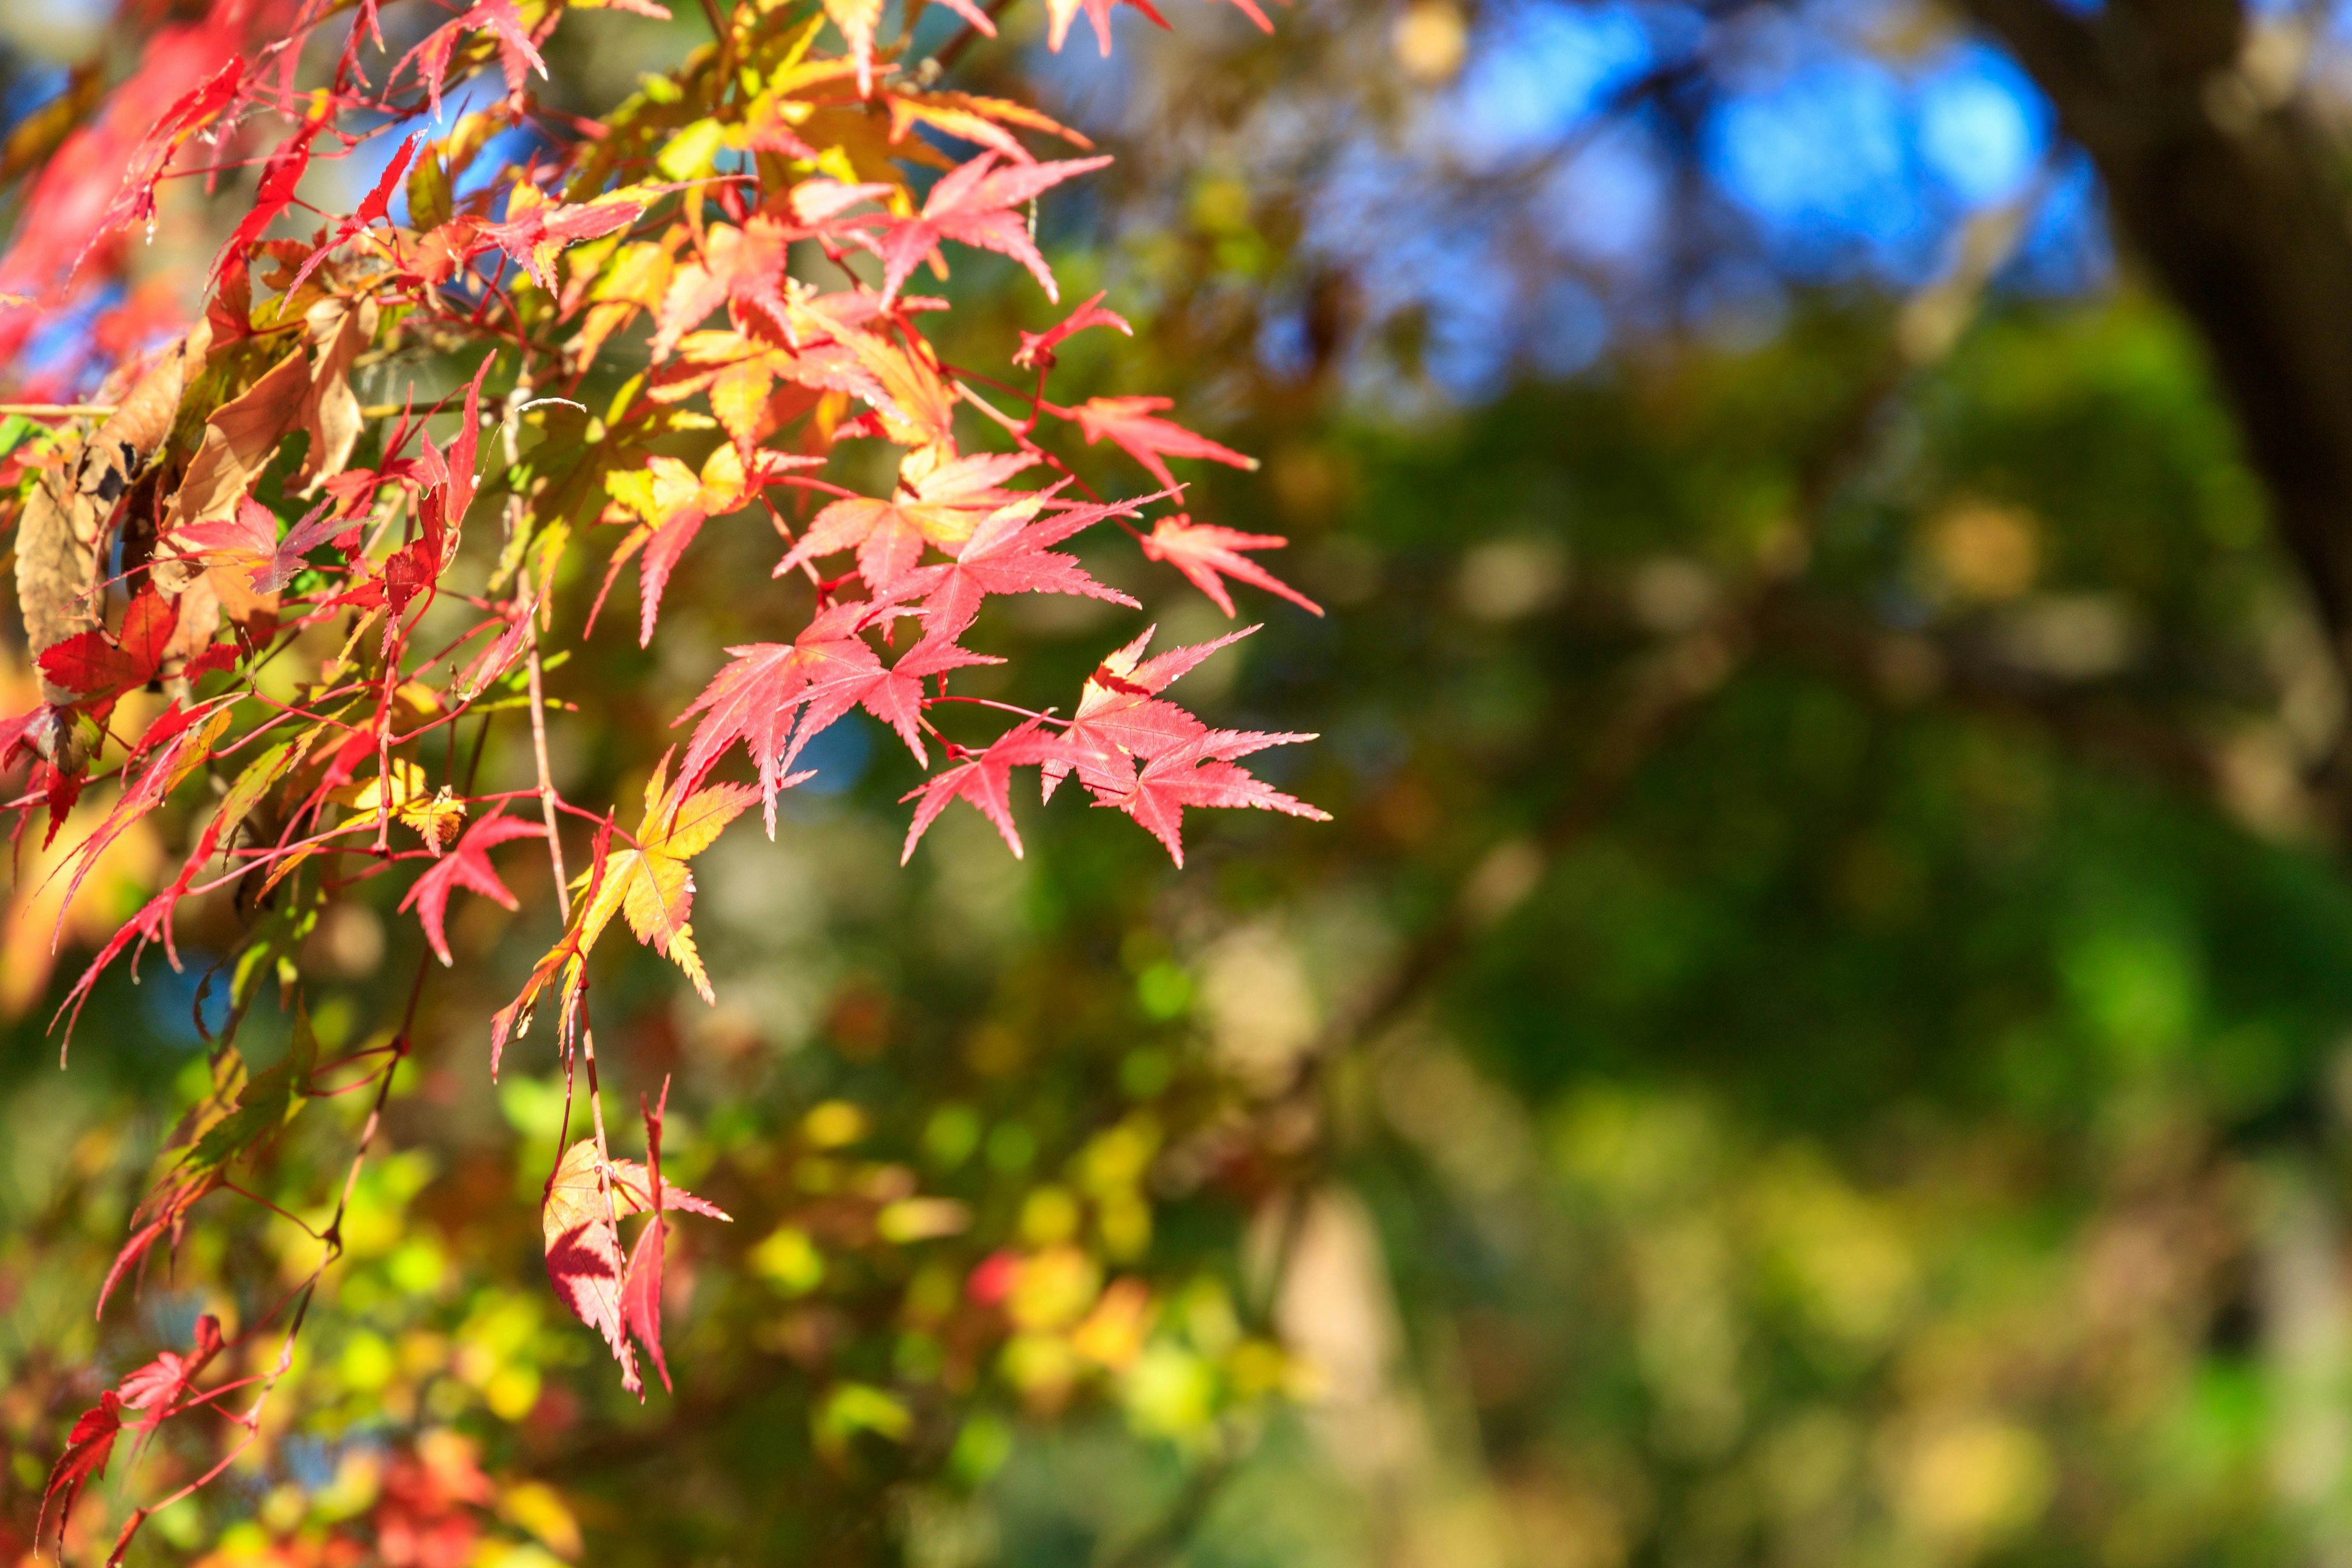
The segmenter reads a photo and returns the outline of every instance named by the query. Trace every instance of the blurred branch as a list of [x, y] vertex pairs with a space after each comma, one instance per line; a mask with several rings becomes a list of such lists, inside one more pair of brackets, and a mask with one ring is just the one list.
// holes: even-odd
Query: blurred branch
[[2221, 783], [2210, 746], [2166, 719], [2095, 687], [2045, 677], [1997, 659], [1962, 637], [1895, 630], [1819, 598], [1788, 595], [1769, 606], [1757, 620], [1757, 653], [1818, 671], [1889, 708], [1935, 707], [2030, 724], [2064, 749], [2091, 760], [2113, 763], [2210, 800]]
[[1233, 1458], [1222, 1457], [1204, 1462], [1187, 1478], [1176, 1500], [1140, 1534], [1100, 1561], [1097, 1568], [1151, 1568], [1181, 1552], [1211, 1510], [1235, 1467]]
[[1944, 358], [1971, 319], [1986, 281], [2010, 255], [2039, 188], [1965, 226], [1943, 277], [1914, 296], [1898, 316], [1878, 367], [1864, 377], [1800, 466], [1790, 517], [1759, 552], [1746, 578], [1704, 619], [1642, 661], [1627, 679], [1622, 697], [1597, 728], [1581, 772], [1532, 837], [1496, 844], [1461, 881], [1446, 914], [1414, 941], [1383, 979], [1338, 1015], [1303, 1059], [1286, 1101], [1312, 1091], [1326, 1063], [1350, 1045], [1376, 1037], [1393, 1026], [1476, 938], [1520, 906], [1556, 861], [1604, 820], [1651, 757], [1756, 652], [1760, 633], [1805, 570], [1831, 501], [1874, 450], [1885, 415], [1919, 372]]

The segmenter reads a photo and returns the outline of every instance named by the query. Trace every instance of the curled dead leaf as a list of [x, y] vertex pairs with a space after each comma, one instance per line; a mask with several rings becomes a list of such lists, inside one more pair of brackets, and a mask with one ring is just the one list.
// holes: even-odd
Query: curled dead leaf
[[[18, 599], [33, 656], [100, 625], [97, 571], [101, 534], [110, 516], [168, 435], [190, 378], [203, 363], [210, 344], [210, 328], [202, 323], [156, 357], [118, 401], [114, 413], [35, 487], [20, 519], [16, 571]], [[69, 702], [73, 694], [44, 679], [44, 697], [53, 703]]]
[[355, 306], [346, 300], [331, 298], [311, 305], [304, 318], [316, 353], [309, 388], [301, 403], [301, 421], [310, 437], [309, 450], [298, 479], [304, 498], [312, 497], [323, 483], [345, 469], [362, 427], [362, 408], [348, 379], [357, 353], [374, 338], [381, 319], [373, 298], [362, 299]]

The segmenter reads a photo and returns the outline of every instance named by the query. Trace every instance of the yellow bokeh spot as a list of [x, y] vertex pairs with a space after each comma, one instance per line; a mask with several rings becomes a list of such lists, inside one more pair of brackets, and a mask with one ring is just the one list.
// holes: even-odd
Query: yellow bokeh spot
[[1932, 1422], [1901, 1447], [1892, 1488], [1897, 1513], [1919, 1534], [1948, 1546], [1976, 1546], [2014, 1534], [2038, 1519], [2050, 1500], [2054, 1483], [2053, 1465], [2044, 1440], [2023, 1426], [1991, 1415], [1970, 1415]]
[[2015, 598], [2032, 587], [2041, 573], [2042, 560], [2038, 521], [2022, 508], [1968, 501], [1948, 510], [1929, 528], [1929, 553], [1943, 582], [1961, 598], [1990, 602]]
[[529, 1365], [509, 1363], [498, 1367], [482, 1387], [483, 1399], [493, 1414], [506, 1421], [520, 1421], [537, 1405], [542, 1379], [537, 1369]]
[[503, 1488], [499, 1504], [500, 1514], [562, 1558], [577, 1558], [583, 1548], [582, 1531], [572, 1512], [554, 1488], [538, 1480], [509, 1483]]
[[362, 1331], [353, 1334], [344, 1345], [339, 1366], [340, 1375], [347, 1387], [356, 1393], [377, 1393], [388, 1385], [396, 1373], [396, 1365], [392, 1348], [382, 1337], [371, 1332]]
[[1033, 1247], [1049, 1247], [1070, 1240], [1076, 1234], [1081, 1216], [1077, 1200], [1066, 1188], [1050, 1184], [1035, 1188], [1025, 1196], [1021, 1212], [1019, 1228], [1022, 1239]]
[[824, 1258], [808, 1235], [793, 1226], [781, 1226], [751, 1250], [748, 1259], [753, 1270], [789, 1296], [803, 1296], [820, 1286], [826, 1271]]
[[813, 1109], [804, 1119], [803, 1133], [810, 1144], [821, 1149], [835, 1149], [857, 1142], [866, 1135], [868, 1125], [865, 1110], [849, 1101], [837, 1100], [824, 1102]]
[[1391, 39], [1393, 57], [1407, 77], [1425, 85], [1437, 85], [1451, 79], [1457, 73], [1467, 53], [1468, 26], [1460, 7], [1450, 0], [1416, 0], [1405, 7], [1394, 25]]
[[1094, 1302], [1101, 1284], [1101, 1270], [1096, 1260], [1076, 1247], [1060, 1246], [1046, 1248], [1024, 1260], [1018, 1268], [1005, 1304], [1008, 1315], [1017, 1327], [1030, 1331], [1058, 1329], [1076, 1321]]

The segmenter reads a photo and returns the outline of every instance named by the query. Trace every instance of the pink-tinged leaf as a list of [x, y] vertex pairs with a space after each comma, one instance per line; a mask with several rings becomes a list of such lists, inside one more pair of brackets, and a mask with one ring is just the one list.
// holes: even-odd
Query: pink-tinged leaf
[[640, 647], [649, 647], [658, 621], [659, 609], [667, 582], [680, 558], [698, 535], [706, 516], [698, 508], [684, 510], [655, 531], [645, 542], [640, 562], [640, 593], [641, 596]]
[[519, 838], [544, 837], [543, 826], [499, 814], [484, 817], [473, 824], [452, 849], [421, 875], [397, 907], [400, 913], [415, 908], [430, 947], [446, 967], [454, 963], [445, 932], [446, 910], [453, 891], [461, 887], [488, 898], [510, 911], [519, 909], [518, 900], [497, 875], [487, 852], [495, 846]]
[[1108, 156], [997, 167], [999, 154], [989, 150], [941, 177], [932, 188], [919, 216], [886, 222], [876, 245], [886, 268], [882, 300], [886, 308], [918, 266], [937, 253], [942, 241], [950, 239], [1017, 260], [1035, 277], [1051, 300], [1058, 300], [1058, 287], [1031, 237], [1024, 205], [1042, 192], [1070, 178], [1108, 165]]
[[1042, 719], [1030, 719], [1001, 737], [986, 749], [940, 771], [901, 799], [918, 801], [902, 853], [902, 865], [910, 859], [918, 843], [950, 802], [963, 798], [990, 820], [1017, 858], [1024, 854], [1010, 809], [1010, 776], [1014, 766], [1040, 764], [1058, 754], [1058, 739], [1045, 731]]
[[173, 1413], [173, 1408], [224, 1345], [219, 1320], [211, 1313], [201, 1314], [194, 1326], [192, 1350], [185, 1355], [169, 1350], [121, 1379], [118, 1390], [123, 1408], [148, 1413], [140, 1425], [152, 1429]]
[[[893, 682], [956, 667], [954, 661], [923, 668], [903, 679], [886, 668], [862, 634], [877, 605], [853, 601], [819, 613], [793, 644], [744, 645], [728, 649], [733, 658], [674, 722], [704, 714], [689, 742], [679, 777], [689, 784], [698, 783], [730, 746], [741, 741], [759, 771], [767, 831], [773, 837], [776, 794], [810, 775], [789, 775], [789, 763], [814, 736], [860, 703], [898, 730], [920, 757], [921, 750], [905, 716], [903, 689]], [[961, 664], [982, 661], [958, 648]]]
[[658, 1102], [648, 1110], [641, 1098], [641, 1110], [646, 1128], [648, 1159], [647, 1205], [650, 1215], [631, 1253], [623, 1283], [621, 1305], [623, 1324], [648, 1353], [667, 1392], [672, 1387], [661, 1342], [662, 1268], [666, 1226], [662, 1215], [666, 1193], [661, 1173], [660, 1144], [670, 1079], [666, 1074]]
[[526, 604], [496, 618], [502, 628], [498, 636], [489, 641], [454, 683], [454, 694], [459, 701], [469, 701], [505, 674], [522, 653], [530, 637], [530, 617], [537, 613], [537, 604]]
[[226, 708], [216, 708], [205, 714], [203, 729], [193, 727], [194, 715], [189, 715], [173, 734], [162, 739], [147, 768], [123, 791], [100, 823], [72, 853], [70, 877], [58, 918], [58, 933], [62, 932], [64, 909], [71, 907], [83, 884], [108, 847], [136, 822], [161, 805], [166, 796], [206, 758], [211, 745], [230, 722]]
[[887, 183], [846, 183], [823, 177], [806, 179], [793, 187], [788, 200], [793, 216], [800, 224], [813, 227], [822, 226], [852, 208], [868, 203], [883, 204], [898, 187]]
[[1186, 514], [1159, 519], [1151, 534], [1140, 542], [1146, 556], [1172, 564], [1231, 618], [1237, 612], [1220, 574], [1276, 594], [1319, 616], [1325, 614], [1320, 606], [1239, 552], [1283, 547], [1288, 542], [1285, 537], [1248, 533], [1212, 524], [1193, 523]]
[[58, 1506], [60, 1535], [77, 1500], [90, 1479], [102, 1479], [121, 1426], [121, 1400], [113, 1390], [102, 1393], [99, 1405], [82, 1413], [71, 1429], [65, 1450], [49, 1475], [36, 1528], [35, 1538], [38, 1542], [51, 1504]]
[[987, 12], [969, 0], [940, 0], [941, 4], [982, 35], [992, 38], [998, 35], [993, 20]]
[[187, 554], [202, 555], [219, 563], [249, 563], [257, 559], [267, 563], [277, 546], [278, 521], [275, 514], [247, 495], [240, 498], [231, 516], [182, 526], [169, 535], [170, 542]]
[[919, 734], [925, 680], [961, 668], [1003, 663], [1003, 658], [974, 653], [957, 645], [951, 637], [925, 637], [910, 648], [861, 700], [867, 710], [894, 729], [921, 765], [929, 767], [929, 759]]
[[[602, 1334], [622, 1369], [624, 1385], [630, 1393], [643, 1392], [629, 1336], [638, 1329], [630, 1321], [616, 1220], [641, 1212], [690, 1211], [723, 1220], [730, 1216], [704, 1200], [656, 1176], [645, 1166], [625, 1159], [600, 1162], [593, 1139], [582, 1139], [568, 1149], [549, 1181], [541, 1212], [548, 1269], [558, 1296], [577, 1317]], [[658, 1357], [657, 1299], [648, 1344]], [[657, 1113], [648, 1118], [649, 1133], [657, 1138]], [[656, 1143], [648, 1148], [657, 1163], [659, 1152]], [[633, 1258], [629, 1273], [641, 1267]]]
[[104, 1304], [116, 1287], [142, 1263], [155, 1244], [174, 1228], [177, 1216], [166, 1215], [152, 1218], [138, 1226], [119, 1250], [102, 1283], [98, 1300], [97, 1315], [102, 1317]]
[[520, 199], [527, 190], [536, 201], [504, 222], [484, 226], [480, 234], [516, 264], [526, 268], [543, 289], [551, 295], [559, 289], [553, 268], [555, 259], [566, 247], [609, 235], [635, 222], [654, 196], [674, 186], [636, 187], [631, 191], [609, 193], [586, 203], [572, 205], [548, 204], [534, 187], [522, 186], [515, 194]]
[[1123, 810], [1161, 841], [1179, 868], [1184, 863], [1180, 832], [1181, 813], [1184, 807], [1250, 807], [1277, 811], [1311, 820], [1328, 821], [1328, 815], [1255, 778], [1230, 760], [1266, 747], [1311, 740], [1314, 736], [1213, 731], [1147, 762], [1125, 791], [1097, 791], [1097, 804]]
[[887, 591], [918, 564], [927, 545], [953, 554], [990, 513], [1021, 500], [1019, 493], [1002, 488], [1004, 481], [1035, 465], [1035, 458], [1018, 454], [973, 454], [926, 464], [923, 453], [908, 458], [889, 502], [857, 496], [832, 502], [819, 512], [802, 539], [774, 569], [774, 576], [787, 575], [807, 563], [853, 548], [857, 552], [858, 575], [877, 595]]
[[[258, 596], [277, 592], [305, 564], [302, 555], [345, 525], [331, 520], [320, 522], [335, 502], [331, 496], [320, 501], [298, 525], [292, 537], [282, 545], [278, 539], [278, 520], [273, 512], [247, 496], [239, 498], [228, 517], [184, 524], [172, 531], [163, 542], [165, 557], [201, 562], [214, 567], [242, 570]], [[192, 682], [205, 668], [228, 668], [234, 661], [234, 650], [216, 654], [207, 648], [180, 672]]]
[[1106, 292], [1099, 292], [1078, 306], [1067, 318], [1042, 333], [1020, 332], [1021, 346], [1013, 356], [1013, 363], [1026, 369], [1050, 369], [1055, 363], [1054, 352], [1060, 343], [1077, 332], [1098, 325], [1111, 328], [1131, 338], [1134, 331], [1128, 321], [1116, 313], [1099, 307]]
[[926, 637], [951, 641], [971, 624], [985, 595], [1026, 593], [1055, 593], [1091, 597], [1137, 608], [1137, 600], [1090, 577], [1076, 558], [1047, 548], [1109, 517], [1133, 518], [1146, 500], [1069, 507], [1040, 516], [1056, 491], [1034, 492], [996, 511], [979, 525], [950, 563], [919, 568], [902, 576], [890, 595], [893, 599], [924, 598]]
[[1132, 643], [1107, 657], [1085, 685], [1076, 714], [1061, 736], [1062, 754], [1043, 763], [1041, 778], [1043, 796], [1049, 800], [1061, 780], [1075, 770], [1085, 786], [1097, 791], [1123, 792], [1134, 780], [1136, 765], [1207, 734], [1207, 726], [1187, 711], [1157, 698], [1158, 693], [1215, 652], [1255, 632], [1255, 626], [1208, 643], [1176, 648], [1148, 661], [1138, 662], [1157, 628], [1149, 628]]
[[[1058, 53], [1073, 21], [1083, 8], [1096, 35], [1101, 54], [1108, 58], [1111, 52], [1110, 15], [1115, 0], [1047, 0], [1050, 49]], [[1153, 23], [1165, 30], [1171, 26], [1149, 0], [1127, 0]]]
[[622, 1261], [616, 1222], [617, 1195], [608, 1195], [609, 1173], [601, 1168], [593, 1139], [582, 1139], [566, 1151], [549, 1182], [541, 1210], [546, 1268], [555, 1292], [569, 1310], [602, 1336], [621, 1367], [625, 1389], [632, 1393], [643, 1392], [634, 1353], [622, 1325], [620, 1309]]
[[15, 762], [20, 752], [30, 752], [33, 749], [32, 736], [37, 727], [47, 729], [53, 721], [54, 709], [44, 703], [26, 713], [0, 720], [0, 769], [5, 769]]
[[[610, 1162], [610, 1168], [622, 1207], [623, 1216], [650, 1210], [651, 1176], [648, 1166], [625, 1157], [616, 1157]], [[717, 1205], [666, 1179], [662, 1184], [659, 1206], [660, 1211], [690, 1213], [731, 1223], [731, 1215]]]
[[772, 216], [755, 214], [740, 228], [715, 224], [708, 229], [698, 257], [678, 266], [656, 313], [658, 327], [651, 346], [656, 361], [666, 359], [686, 331], [725, 303], [758, 310], [781, 332], [793, 317], [785, 299], [790, 248], [796, 233]]
[[280, 591], [308, 564], [306, 556], [350, 526], [349, 520], [336, 512], [334, 495], [330, 494], [305, 514], [282, 541], [274, 542], [268, 552], [268, 561], [251, 569], [248, 579], [257, 593], [267, 594]]
[[1256, 470], [1259, 462], [1155, 415], [1172, 406], [1172, 398], [1153, 396], [1093, 397], [1070, 412], [1090, 446], [1106, 437], [1133, 457], [1164, 486], [1173, 488], [1176, 483], [1163, 459], [1168, 457], [1210, 459], [1247, 470]]
[[624, 1330], [642, 1344], [652, 1362], [667, 1393], [672, 1386], [660, 1341], [661, 1321], [662, 1265], [666, 1228], [662, 1216], [656, 1212], [642, 1229], [627, 1260], [621, 1289], [620, 1308]]

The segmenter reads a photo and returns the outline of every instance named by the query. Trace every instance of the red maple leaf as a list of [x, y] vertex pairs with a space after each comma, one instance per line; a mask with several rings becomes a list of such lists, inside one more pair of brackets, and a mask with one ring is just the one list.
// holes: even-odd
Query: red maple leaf
[[[150, 1192], [133, 1215], [136, 1226], [110, 1266], [98, 1297], [96, 1315], [102, 1318], [105, 1304], [119, 1283], [142, 1265], [147, 1253], [168, 1234], [175, 1246], [189, 1210], [218, 1185], [222, 1175], [215, 1167], [187, 1177], [171, 1180]], [[68, 1002], [77, 1010], [100, 973], [136, 936], [147, 941], [168, 935], [171, 909], [182, 889], [167, 889], [121, 930], [84, 973]]]
[[1069, 411], [1066, 416], [1077, 423], [1090, 446], [1107, 437], [1144, 466], [1164, 486], [1174, 488], [1176, 483], [1164, 461], [1165, 457], [1213, 459], [1246, 470], [1256, 470], [1259, 462], [1155, 415], [1156, 411], [1172, 407], [1173, 399], [1159, 396], [1095, 397]]
[[1154, 757], [1141, 767], [1131, 785], [1122, 791], [1096, 790], [1097, 804], [1125, 811], [1165, 845], [1178, 868], [1183, 865], [1180, 819], [1184, 807], [1256, 807], [1319, 821], [1330, 821], [1328, 815], [1278, 790], [1236, 765], [1232, 759], [1267, 747], [1315, 739], [1312, 735], [1211, 731], [1189, 742]]
[[1032, 718], [1003, 735], [986, 749], [940, 771], [900, 800], [919, 800], [902, 851], [902, 865], [910, 859], [917, 845], [948, 804], [960, 797], [969, 802], [992, 823], [1017, 858], [1024, 854], [1010, 809], [1010, 777], [1013, 767], [1042, 763], [1061, 754], [1059, 738], [1045, 731], [1043, 719]]
[[545, 79], [547, 68], [520, 21], [514, 0], [479, 0], [468, 10], [427, 35], [394, 67], [393, 80], [414, 60], [418, 77], [427, 89], [433, 116], [439, 117], [442, 89], [452, 53], [460, 38], [480, 27], [489, 27], [497, 37], [499, 62], [510, 95], [519, 95], [523, 89], [526, 69], [535, 69]]
[[478, 488], [476, 467], [480, 423], [480, 396], [484, 378], [497, 356], [495, 351], [484, 355], [467, 388], [460, 427], [445, 458], [426, 437], [417, 472], [423, 488], [418, 509], [423, 529], [422, 544], [435, 577], [445, 568], [457, 545], [457, 536]]
[[429, 944], [446, 967], [454, 963], [445, 933], [446, 909], [451, 895], [459, 886], [488, 898], [510, 911], [520, 908], [517, 899], [498, 876], [487, 852], [498, 845], [517, 838], [543, 836], [542, 826], [499, 813], [480, 819], [470, 826], [456, 846], [418, 878], [398, 906], [398, 913], [415, 908]]
[[43, 672], [58, 685], [77, 692], [85, 701], [110, 696], [146, 684], [154, 678], [177, 622], [177, 604], [163, 599], [151, 585], [131, 602], [119, 637], [110, 637], [97, 627], [61, 641], [42, 653], [37, 661]]
[[215, 121], [241, 97], [246, 63], [241, 58], [231, 58], [174, 101], [142, 139], [131, 155], [115, 196], [92, 229], [88, 242], [91, 245], [123, 224], [147, 221], [154, 216], [154, 192], [166, 166], [186, 140]]
[[51, 1502], [57, 1502], [60, 1517], [60, 1534], [80, 1493], [90, 1479], [102, 1478], [121, 1426], [121, 1400], [113, 1390], [101, 1393], [99, 1405], [82, 1413], [71, 1429], [66, 1449], [50, 1473], [36, 1525], [35, 1540], [39, 1539]]
[[[422, 527], [418, 537], [383, 560], [365, 581], [328, 601], [325, 607], [346, 605], [365, 608], [386, 603], [397, 618], [418, 595], [432, 588], [455, 554], [463, 521], [477, 489], [476, 464], [479, 430], [481, 385], [496, 356], [495, 352], [484, 355], [467, 389], [459, 432], [446, 455], [425, 436], [419, 458], [407, 464], [402, 477], [420, 487], [417, 512]], [[394, 623], [388, 622], [384, 633], [387, 648], [394, 635]]]
[[1038, 518], [1058, 489], [1034, 492], [992, 514], [977, 526], [951, 563], [919, 568], [899, 578], [893, 599], [924, 598], [926, 637], [952, 639], [971, 624], [985, 595], [1027, 593], [1056, 593], [1097, 598], [1135, 608], [1138, 601], [1091, 578], [1076, 558], [1047, 548], [1110, 516], [1134, 517], [1141, 501], [1066, 507]]
[[210, 281], [216, 284], [232, 260], [242, 256], [291, 203], [312, 156], [312, 143], [326, 122], [315, 120], [307, 121], [266, 160], [252, 205], [215, 259]]
[[353, 212], [338, 225], [335, 234], [306, 260], [285, 292], [289, 299], [328, 255], [377, 221], [389, 222], [390, 201], [422, 137], [422, 132], [409, 135], [396, 150], [375, 184]]
[[941, 242], [950, 239], [1019, 260], [1037, 279], [1050, 299], [1058, 300], [1058, 288], [1030, 235], [1027, 215], [1019, 209], [1046, 189], [1070, 178], [1108, 165], [1108, 156], [996, 167], [1000, 154], [989, 150], [942, 176], [932, 188], [919, 216], [885, 221], [876, 247], [886, 268], [882, 300], [887, 307], [918, 265], [938, 254]]
[[1172, 564], [1231, 618], [1237, 611], [1219, 574], [1270, 591], [1320, 616], [1321, 607], [1238, 552], [1286, 547], [1287, 540], [1281, 536], [1247, 533], [1212, 524], [1193, 523], [1188, 514], [1159, 519], [1151, 534], [1139, 542], [1146, 556]]
[[1107, 326], [1132, 338], [1133, 329], [1124, 318], [1099, 306], [1107, 293], [1098, 292], [1077, 307], [1068, 317], [1042, 333], [1021, 331], [1021, 346], [1012, 357], [1013, 364], [1029, 369], [1051, 369], [1056, 362], [1053, 350], [1070, 336], [1094, 326]]

